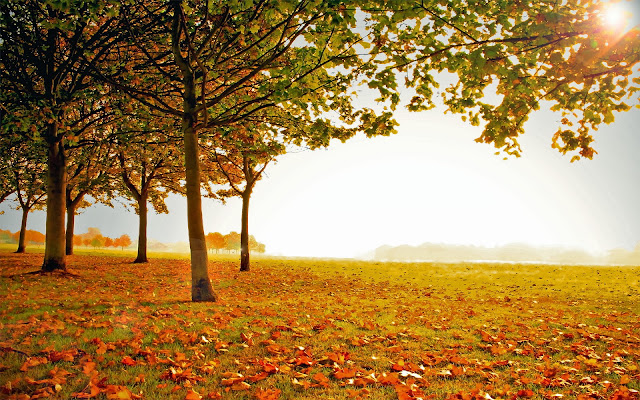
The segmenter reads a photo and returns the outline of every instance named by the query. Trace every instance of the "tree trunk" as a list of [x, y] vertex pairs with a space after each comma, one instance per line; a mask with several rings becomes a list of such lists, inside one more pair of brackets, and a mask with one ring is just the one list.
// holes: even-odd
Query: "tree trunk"
[[25, 253], [26, 230], [27, 226], [27, 221], [29, 210], [29, 209], [23, 207], [22, 212], [21, 227], [19, 236], [18, 247], [15, 253]]
[[171, 3], [174, 9], [172, 28], [172, 52], [177, 65], [180, 69], [183, 80], [183, 104], [182, 127], [184, 139], [185, 175], [187, 206], [187, 218], [191, 258], [192, 286], [192, 301], [216, 301], [217, 297], [214, 292], [208, 274], [208, 258], [203, 223], [200, 185], [201, 181], [199, 159], [198, 138], [195, 126], [197, 118], [196, 103], [196, 88], [193, 71], [189, 60], [182, 56], [180, 43], [182, 34], [188, 34], [188, 32], [182, 32], [181, 22], [182, 8], [180, 0]]
[[138, 248], [137, 258], [134, 261], [134, 263], [144, 263], [148, 262], [147, 255], [147, 217], [148, 211], [147, 194], [141, 195], [138, 203], [139, 223]]
[[66, 191], [66, 158], [62, 141], [57, 138], [57, 122], [53, 122], [47, 127], [48, 149], [48, 158], [47, 162], [48, 170], [47, 176], [46, 233], [44, 261], [42, 267], [42, 271], [48, 272], [56, 270], [61, 270], [66, 271], [65, 238]]
[[67, 255], [73, 255], [74, 246], [73, 245], [73, 241], [75, 222], [75, 206], [71, 203], [67, 203], [67, 211], [66, 230], [65, 253]]
[[243, 193], [242, 198], [242, 206], [241, 229], [241, 262], [240, 271], [250, 271], [250, 262], [249, 239], [248, 223], [249, 215], [249, 204], [251, 193], [250, 187], [247, 182], [247, 187]]
[[82, 200], [86, 192], [80, 192], [73, 200], [70, 192], [66, 191], [66, 203], [67, 211], [66, 230], [65, 251], [66, 255], [73, 255], [74, 247], [74, 243], [73, 241], [75, 229], [75, 220], [76, 210], [78, 206]]
[[192, 301], [217, 301], [216, 296], [211, 285], [208, 273], [208, 259], [203, 222], [200, 187], [201, 183], [197, 141], [197, 134], [194, 128], [194, 122], [192, 116], [186, 113], [183, 117], [184, 146], [185, 154], [186, 183], [187, 213], [189, 240], [191, 256], [192, 286]]

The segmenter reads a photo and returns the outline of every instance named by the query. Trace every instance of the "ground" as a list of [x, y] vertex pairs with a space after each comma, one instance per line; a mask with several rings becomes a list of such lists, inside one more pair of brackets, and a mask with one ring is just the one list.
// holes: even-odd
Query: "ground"
[[210, 263], [213, 285], [221, 299], [218, 303], [190, 303], [190, 264], [184, 257], [154, 258], [147, 264], [131, 264], [131, 258], [95, 253], [69, 257], [69, 271], [76, 275], [25, 275], [42, 264], [42, 254], [15, 255], [5, 250], [0, 255], [0, 398], [193, 399], [207, 398], [242, 399], [523, 399], [639, 399], [640, 384], [640, 267], [594, 267], [488, 264], [379, 263], [343, 260], [319, 260], [255, 258], [249, 273], [239, 273], [236, 256], [214, 256]]

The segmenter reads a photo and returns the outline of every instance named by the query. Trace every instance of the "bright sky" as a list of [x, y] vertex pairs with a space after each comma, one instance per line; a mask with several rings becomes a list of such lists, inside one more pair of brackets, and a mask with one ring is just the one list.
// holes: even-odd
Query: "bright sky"
[[[327, 150], [305, 151], [284, 156], [267, 170], [267, 176], [258, 183], [251, 201], [250, 233], [267, 246], [268, 253], [280, 255], [350, 257], [362, 255], [381, 245], [420, 244], [426, 242], [491, 246], [513, 242], [521, 242], [537, 245], [564, 245], [599, 252], [618, 247], [633, 248], [640, 240], [640, 160], [637, 154], [640, 144], [637, 126], [640, 121], [640, 109], [617, 115], [616, 122], [596, 132], [596, 148], [599, 153], [594, 159], [571, 163], [549, 146], [560, 116], [547, 111], [539, 111], [529, 121], [522, 141], [523, 157], [503, 160], [491, 146], [474, 142], [481, 130], [437, 109], [420, 113], [398, 112], [399, 134], [388, 137], [355, 138], [345, 143], [335, 142]], [[88, 227], [98, 227], [106, 236], [117, 237], [124, 233], [137, 238], [137, 214], [118, 205], [113, 209], [97, 204], [76, 217], [76, 233], [84, 233]], [[173, 196], [168, 202], [169, 215], [159, 215], [150, 211], [148, 238], [166, 242], [187, 241], [185, 199]], [[225, 232], [240, 230], [240, 201], [233, 199], [224, 205], [211, 200], [204, 200], [205, 230]], [[0, 229], [19, 230], [20, 213], [10, 210], [10, 201], [0, 205]], [[29, 229], [44, 231], [44, 212], [33, 212], [29, 219]]]

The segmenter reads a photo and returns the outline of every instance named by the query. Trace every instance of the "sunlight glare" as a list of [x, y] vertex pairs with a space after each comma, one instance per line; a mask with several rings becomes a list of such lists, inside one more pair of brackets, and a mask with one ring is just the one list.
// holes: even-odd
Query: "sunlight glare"
[[612, 27], [618, 27], [623, 24], [624, 18], [624, 12], [618, 4], [613, 4], [606, 8], [605, 20], [608, 25]]
[[632, 28], [633, 14], [627, 4], [617, 3], [611, 3], [607, 5], [603, 15], [604, 23], [610, 28], [616, 31], [626, 31]]

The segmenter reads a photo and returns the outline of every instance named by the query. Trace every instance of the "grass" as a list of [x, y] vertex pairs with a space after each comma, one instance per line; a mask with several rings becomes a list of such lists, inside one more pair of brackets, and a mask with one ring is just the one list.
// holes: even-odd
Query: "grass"
[[109, 398], [340, 399], [516, 399], [520, 398], [637, 399], [640, 386], [640, 267], [600, 267], [494, 264], [389, 263], [336, 260], [254, 258], [250, 273], [238, 273], [236, 256], [210, 256], [211, 279], [221, 299], [218, 303], [190, 303], [190, 275], [188, 258], [154, 253], [149, 264], [131, 265], [134, 254], [118, 252], [81, 252], [68, 258], [69, 269], [78, 276], [22, 274], [40, 268], [42, 253], [15, 255], [0, 246], [0, 398]]

